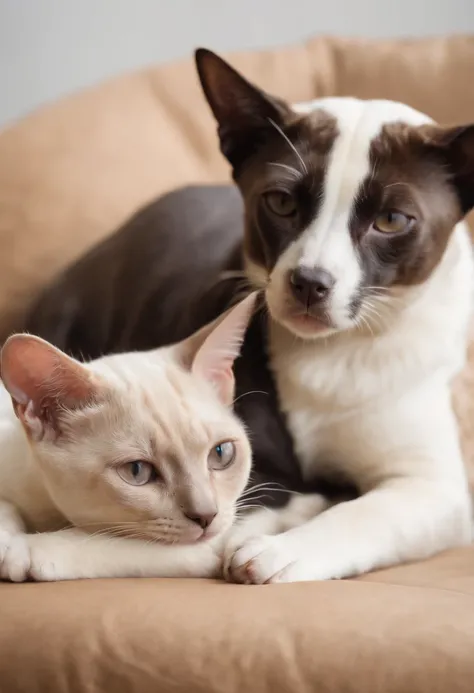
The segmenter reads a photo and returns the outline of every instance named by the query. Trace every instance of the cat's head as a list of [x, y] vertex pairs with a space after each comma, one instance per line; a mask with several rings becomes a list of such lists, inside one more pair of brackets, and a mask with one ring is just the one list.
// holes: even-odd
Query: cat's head
[[86, 364], [79, 363], [41, 339], [28, 335], [13, 335], [2, 349], [2, 378], [11, 397], [52, 500], [68, 521], [91, 532], [106, 530], [114, 534], [145, 538], [167, 543], [187, 543], [214, 536], [226, 530], [234, 518], [236, 502], [246, 485], [250, 473], [251, 451], [244, 427], [232, 411], [234, 384], [232, 369], [253, 310], [255, 295], [251, 295], [213, 323], [179, 344], [151, 351], [108, 356]]
[[202, 88], [216, 120], [221, 150], [231, 164], [233, 176], [242, 194], [245, 208], [244, 256], [250, 281], [265, 290], [266, 303], [273, 319], [301, 338], [319, 338], [355, 328], [370, 335], [382, 329], [390, 317], [404, 307], [441, 264], [456, 224], [474, 207], [474, 124], [458, 127], [438, 127], [425, 115], [401, 103], [382, 100], [361, 100], [347, 97], [325, 98], [294, 106], [260, 90], [214, 53], [200, 48], [195, 55]]

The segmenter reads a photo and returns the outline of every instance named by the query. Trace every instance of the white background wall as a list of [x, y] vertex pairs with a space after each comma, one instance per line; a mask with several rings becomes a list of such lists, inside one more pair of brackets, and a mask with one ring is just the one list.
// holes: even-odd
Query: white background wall
[[189, 54], [196, 45], [203, 45], [219, 50], [263, 47], [294, 42], [318, 33], [335, 33], [347, 35], [376, 37], [399, 36], [418, 36], [459, 32], [474, 32], [474, 0], [0, 0], [0, 126], [45, 102], [113, 75], [145, 65], [169, 60]]

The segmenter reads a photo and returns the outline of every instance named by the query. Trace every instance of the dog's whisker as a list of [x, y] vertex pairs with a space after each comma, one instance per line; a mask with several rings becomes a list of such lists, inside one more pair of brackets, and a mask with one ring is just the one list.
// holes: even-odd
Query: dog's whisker
[[361, 313], [360, 318], [362, 323], [369, 331], [372, 337], [374, 337], [374, 333], [371, 325], [367, 317], [362, 314]]
[[375, 326], [382, 330], [385, 328], [385, 323], [384, 318], [374, 305], [366, 301], [361, 312], [361, 317], [367, 320], [369, 324], [371, 319], [375, 324]]
[[277, 162], [269, 162], [269, 166], [279, 167], [287, 171], [292, 174], [292, 176], [296, 179], [300, 179], [301, 177], [301, 172], [296, 169], [293, 167], [283, 163]]
[[409, 187], [410, 189], [410, 184], [406, 182], [402, 181], [397, 181], [399, 182], [394, 182], [384, 185], [383, 188], [386, 189], [393, 187], [400, 186]]
[[303, 170], [306, 175], [308, 175], [308, 170], [306, 165], [301, 155], [296, 148], [289, 138], [273, 119], [269, 118], [268, 119], [269, 122], [282, 137], [284, 139], [295, 154], [300, 162]]

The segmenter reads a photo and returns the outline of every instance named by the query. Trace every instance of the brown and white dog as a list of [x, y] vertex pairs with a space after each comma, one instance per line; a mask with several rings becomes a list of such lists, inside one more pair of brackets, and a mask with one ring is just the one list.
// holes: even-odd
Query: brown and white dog
[[268, 316], [255, 318], [236, 369], [238, 410], [252, 432], [256, 480], [280, 482], [298, 491], [317, 489], [314, 479], [342, 477], [356, 484], [360, 496], [321, 511], [321, 498], [311, 494], [294, 497], [284, 510], [258, 511], [237, 527], [229, 543], [227, 572], [234, 580], [255, 583], [340, 578], [401, 562], [424, 558], [439, 551], [471, 541], [471, 505], [451, 402], [450, 381], [464, 364], [473, 280], [471, 245], [463, 218], [474, 205], [474, 126], [443, 128], [406, 105], [385, 101], [362, 101], [351, 98], [328, 98], [292, 106], [261, 92], [213, 53], [201, 49], [196, 54], [199, 77], [218, 125], [221, 149], [229, 161], [244, 204], [231, 187], [189, 188], [157, 201], [63, 275], [35, 307], [27, 327], [69, 351], [95, 356], [107, 351], [149, 348], [180, 339], [217, 314], [237, 295], [239, 270], [264, 293]]

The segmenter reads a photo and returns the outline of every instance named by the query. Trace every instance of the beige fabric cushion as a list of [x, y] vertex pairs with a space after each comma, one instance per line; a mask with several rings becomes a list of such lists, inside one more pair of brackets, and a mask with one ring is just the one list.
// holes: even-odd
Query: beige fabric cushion
[[[450, 552], [422, 564], [391, 569], [358, 580], [245, 588], [210, 582], [139, 580], [91, 581], [45, 585], [0, 585], [0, 693], [96, 693], [100, 691], [143, 693], [159, 691], [217, 693], [265, 692], [332, 693], [472, 693], [474, 676], [474, 548]], [[158, 194], [184, 183], [220, 180], [229, 174], [218, 151], [212, 119], [199, 91], [190, 61], [121, 78], [37, 112], [0, 135], [0, 338], [19, 325], [30, 300], [55, 273], [112, 230], [142, 204]], [[234, 64], [262, 86], [293, 101], [331, 94], [392, 98], [405, 101], [445, 123], [474, 121], [474, 93], [471, 87], [474, 58], [474, 37], [379, 43], [318, 38], [301, 47], [234, 56]], [[468, 459], [474, 459], [473, 349], [471, 364], [455, 394]]]
[[294, 693], [472, 693], [474, 677], [474, 552], [466, 550], [439, 556], [427, 566], [400, 567], [362, 580], [253, 587], [189, 580], [104, 580], [38, 585], [3, 585], [0, 590], [2, 625], [0, 629], [0, 690], [5, 693]]

